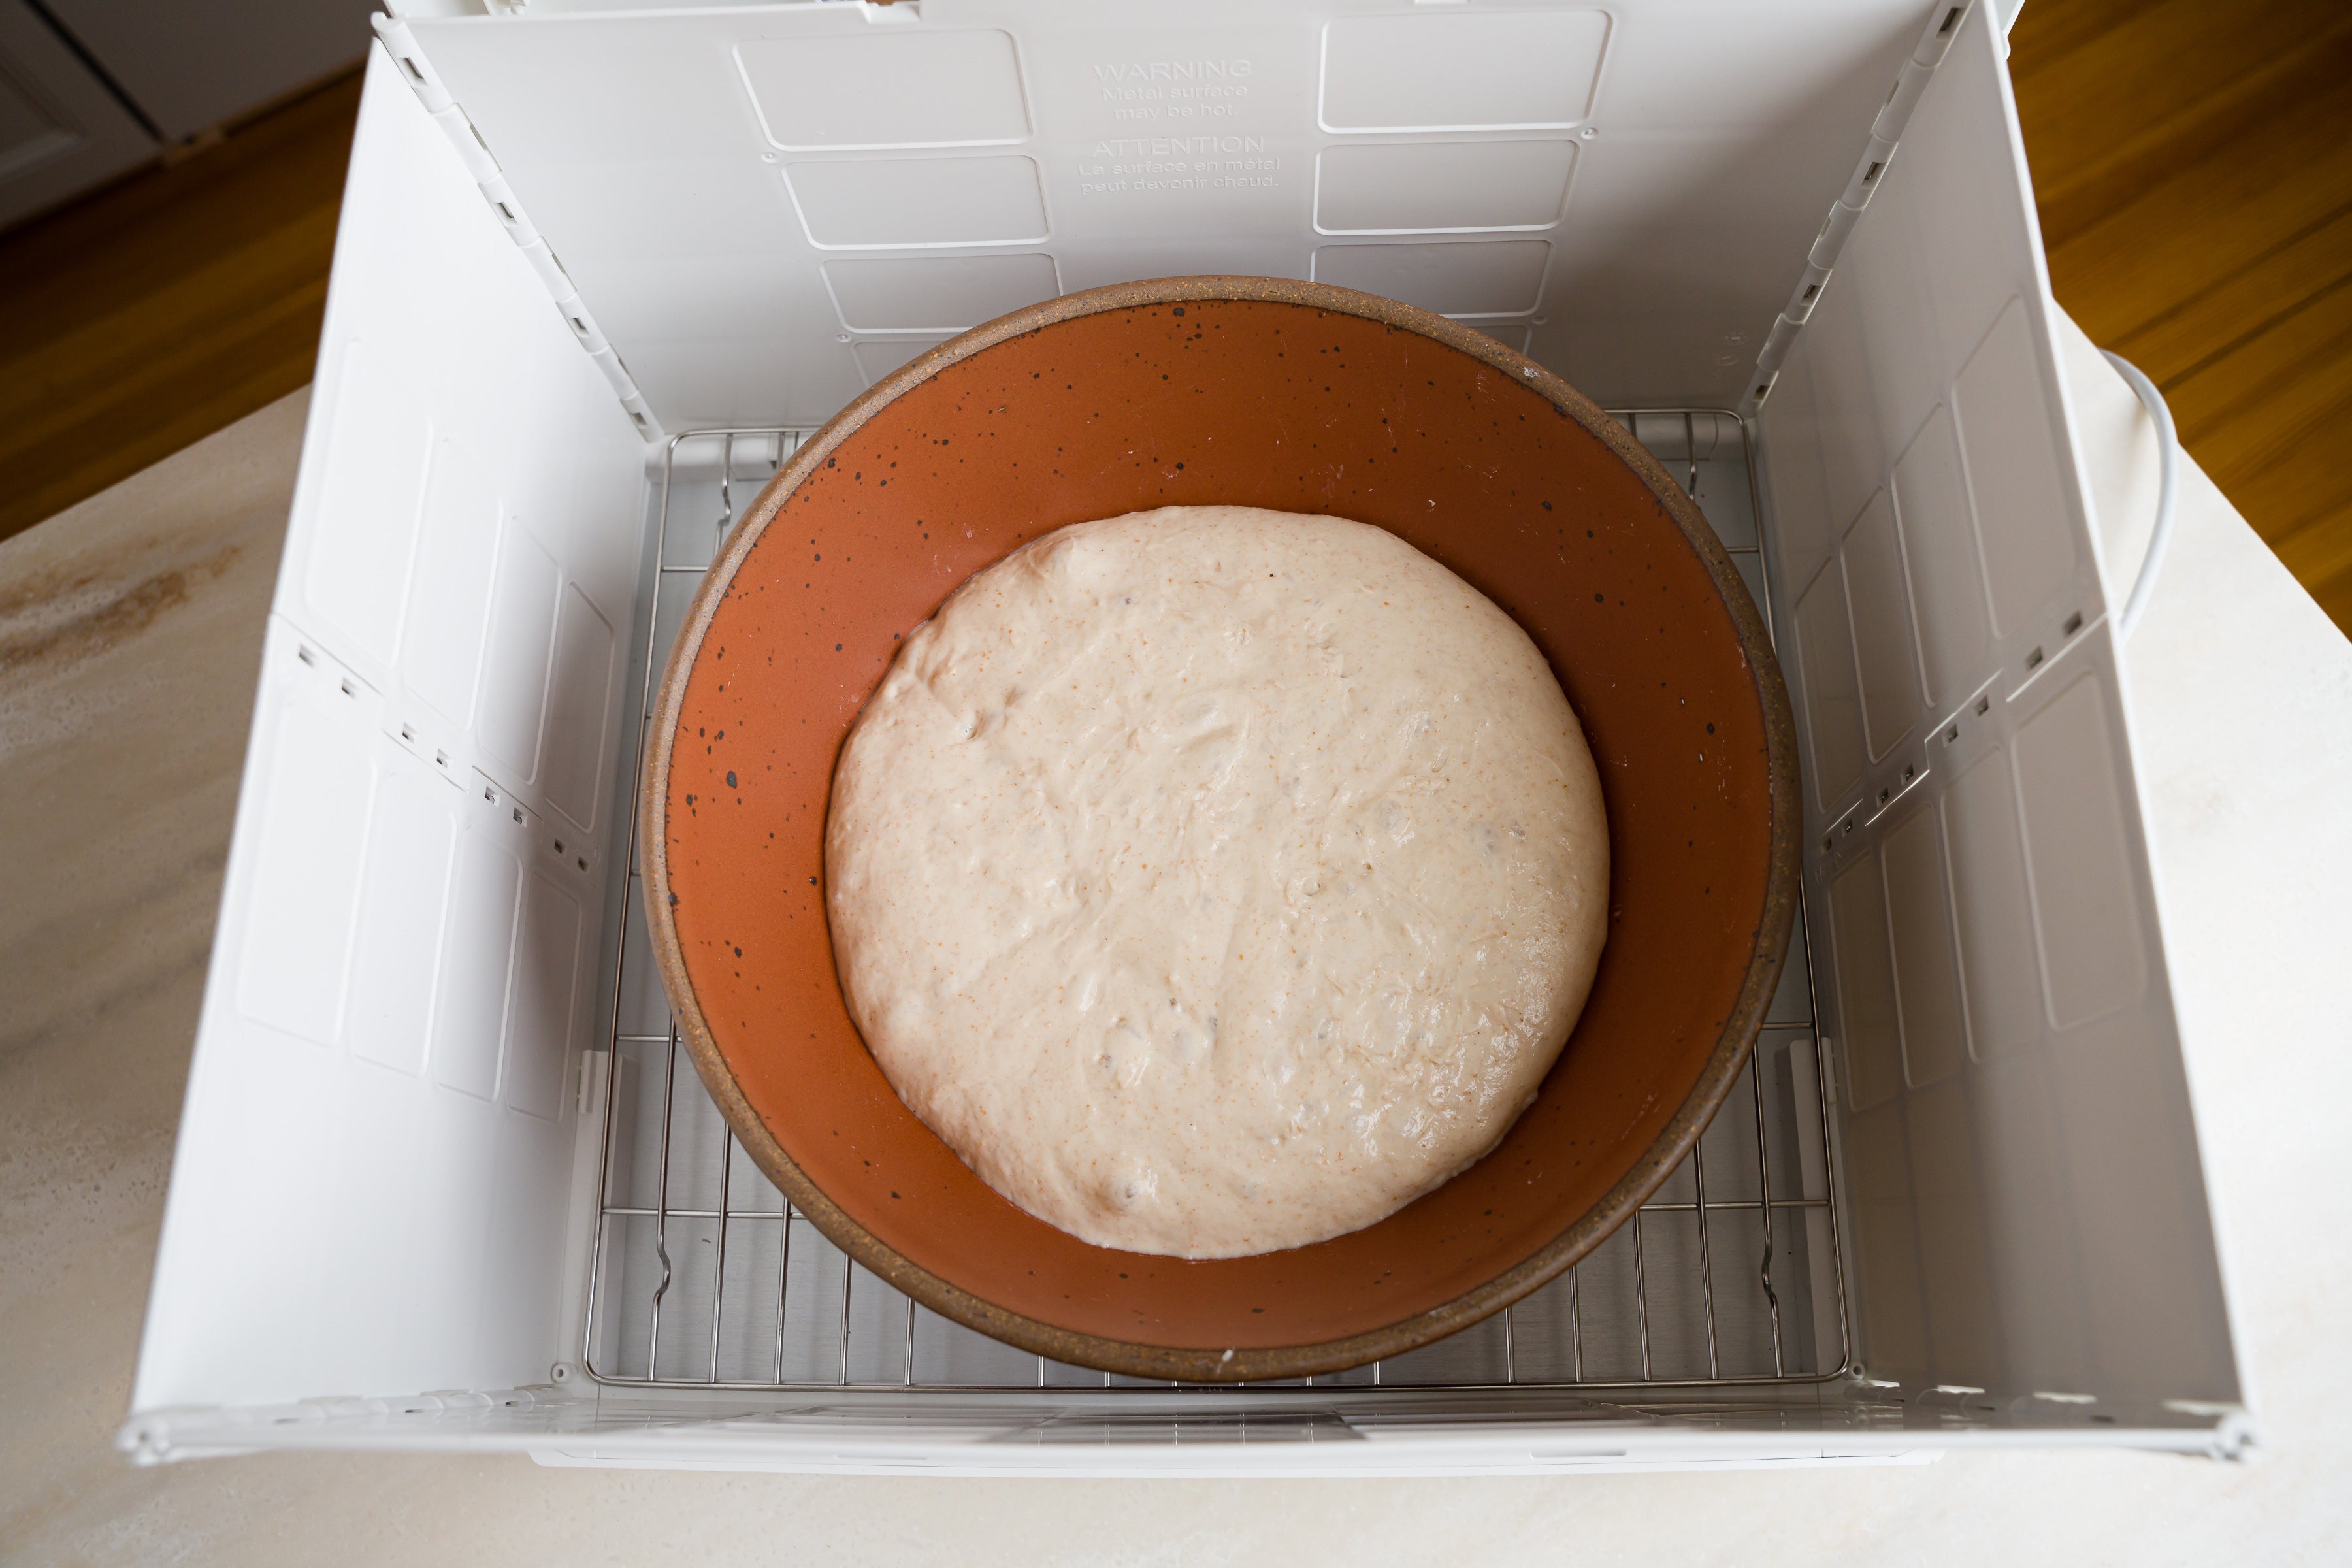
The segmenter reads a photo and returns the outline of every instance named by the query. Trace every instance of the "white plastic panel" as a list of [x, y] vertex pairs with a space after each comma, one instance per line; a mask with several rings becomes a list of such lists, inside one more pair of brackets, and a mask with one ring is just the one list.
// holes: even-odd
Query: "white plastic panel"
[[2032, 908], [2008, 751], [1996, 744], [1955, 770], [1940, 803], [1953, 866], [1953, 896], [1973, 1055], [1981, 1063], [2035, 1043], [2042, 1034], [2033, 921], [2018, 916]]
[[793, 163], [784, 167], [784, 180], [810, 245], [821, 249], [895, 249], [1040, 244], [1046, 238], [1047, 225], [1037, 165], [1025, 155]]
[[517, 1384], [544, 1377], [562, 1306], [561, 1260], [575, 1120], [568, 1088], [594, 1024], [595, 921], [606, 882], [600, 850], [614, 790], [614, 679], [642, 552], [642, 441], [439, 130], [381, 55], [372, 60], [344, 205], [319, 378], [272, 619], [142, 1352], [135, 1402], [142, 1407]]
[[456, 438], [444, 438], [434, 452], [425, 497], [421, 544], [408, 613], [410, 620], [433, 624], [433, 635], [416, 639], [403, 663], [406, 687], [441, 719], [462, 730], [473, 724], [493, 582], [492, 564], [501, 529], [503, 505], [484, 468]]
[[[1053, 266], [1057, 289], [1196, 271], [1322, 278], [1405, 297], [1454, 315], [1518, 321], [1509, 335], [1609, 405], [1730, 405], [1921, 26], [1923, 0], [1814, 0], [1759, 8], [1742, 0], [1627, 0], [1606, 10], [1562, 0], [1414, 6], [1397, 0], [1202, 0], [1179, 7], [1066, 0], [927, 0], [916, 6], [737, 5], [628, 14], [549, 1], [520, 16], [412, 16], [409, 27], [666, 426], [815, 426], [878, 372], [865, 333], [950, 331], [1037, 296], [976, 271], [944, 289], [982, 302], [922, 309], [894, 285], [845, 284], [828, 263], [1006, 253]], [[1389, 252], [1389, 237], [1444, 234], [1469, 243]]]
[[2124, 799], [2116, 766], [2119, 741], [2106, 717], [2106, 701], [2095, 678], [2083, 673], [2065, 685], [2058, 697], [2020, 727], [2015, 743], [2020, 802], [2024, 820], [2035, 921], [2050, 1026], [2061, 1033], [2128, 1005], [2138, 998], [2147, 984], [2146, 936], [2135, 906], [2130, 847], [2124, 831]]
[[1444, 314], [1468, 317], [1528, 315], [1538, 308], [1551, 247], [1543, 240], [1517, 239], [1443, 243], [1380, 243], [1321, 247], [1314, 255], [1313, 279], [1402, 300]]
[[1853, 855], [1829, 886], [1831, 950], [1837, 955], [1837, 1015], [1844, 1034], [1849, 1100], [1856, 1112], [1873, 1110], [1894, 1098], [1903, 1083], [1903, 1052], [1888, 923], [1886, 893], [1877, 848], [1873, 845]]
[[[438, 989], [443, 927], [450, 913], [449, 893], [457, 829], [437, 779], [414, 772], [386, 784], [379, 802], [363, 878], [367, 890], [359, 928], [350, 1048], [356, 1057], [411, 1076], [424, 1070]], [[254, 962], [267, 961], [267, 949], [250, 948]], [[269, 899], [265, 889], [256, 901], [266, 906]]]
[[1585, 118], [1601, 69], [1610, 17], [1601, 10], [1485, 7], [1342, 17], [1327, 26], [1322, 67], [1320, 122], [1327, 130], [1362, 132], [1512, 130], [1567, 128]]
[[1912, 624], [1893, 509], [1885, 488], [1874, 491], [1849, 532], [1841, 552], [1869, 756], [1874, 763], [1911, 733], [1920, 707]]
[[2075, 574], [2078, 528], [2061, 501], [2066, 493], [2047, 409], [2045, 357], [2037, 357], [2021, 299], [2011, 299], [1992, 323], [1953, 384], [1952, 393], [1971, 490], [1980, 552], [1990, 578], [1995, 634], [2018, 629]]
[[946, 341], [944, 337], [912, 338], [900, 337], [855, 343], [854, 350], [856, 363], [864, 384], [868, 385], [917, 357], [926, 350]]
[[562, 592], [562, 573], [551, 555], [525, 525], [502, 529], [492, 576], [490, 635], [487, 649], [479, 734], [487, 763], [517, 784], [536, 782], [539, 756], [544, 733], [552, 637], [557, 606]]
[[864, 150], [1017, 143], [1029, 132], [1023, 84], [1012, 36], [1000, 30], [957, 31], [895, 28], [855, 34], [746, 40], [733, 50], [767, 141], [779, 150]]
[[1054, 258], [1044, 254], [887, 259], [834, 259], [822, 268], [844, 329], [856, 332], [913, 332], [952, 334], [1059, 293]]
[[1576, 142], [1548, 141], [1368, 143], [1334, 145], [1318, 155], [1314, 226], [1323, 234], [1414, 234], [1546, 229], [1560, 220], [1573, 168]]
[[380, 668], [394, 663], [407, 609], [408, 586], [436, 438], [426, 405], [393, 378], [369, 343], [354, 340], [343, 356], [338, 426], [320, 504], [321, 524], [310, 544], [304, 590], [316, 614], [351, 639], [346, 646]]
[[1991, 634], [1955, 426], [1948, 408], [1939, 403], [1907, 445], [1893, 468], [1891, 483], [1901, 530], [1910, 599], [1916, 615], [1925, 697], [1929, 707], [1948, 706], [1961, 694], [1968, 675], [1981, 668]]
[[[1811, 367], [1817, 340], [1809, 330], [1799, 332], [1787, 356], [1763, 423], [1775, 434], [1764, 457], [1774, 521], [1775, 568], [1788, 593], [1817, 583], [1844, 524], [1853, 514], [1833, 514], [1829, 502], [1819, 415], [1814, 404]], [[1777, 648], [1785, 663], [1790, 651], [1784, 641]]]
[[1813, 933], [1837, 979], [1820, 998], [1843, 1089], [1861, 1355], [1874, 1374], [1938, 1384], [2155, 1398], [2235, 1399], [2238, 1387], [2170, 994], [2116, 661], [2050, 325], [2053, 315], [1997, 40], [1979, 6], [1931, 82], [1762, 410], [1779, 575], [1801, 584], [1789, 675], [1811, 761], [1806, 877], [1830, 915]]
[[1861, 778], [1865, 760], [1863, 721], [1843, 572], [1834, 562], [1817, 573], [1796, 600], [1794, 647], [1781, 646], [1783, 662], [1802, 668], [1805, 692], [1804, 733], [1808, 742], [1808, 783], [1810, 799], [1836, 799], [1849, 793]]
[[2015, 1386], [2003, 1359], [1992, 1294], [1993, 1261], [1976, 1150], [1975, 1109], [1966, 1086], [1947, 1079], [1906, 1097], [1902, 1109], [1910, 1160], [1926, 1336], [1933, 1362], [1956, 1385], [2006, 1389]]
[[[1798, 341], [1806, 353], [1791, 355], [1780, 389], [1795, 395], [1783, 399], [1776, 390], [1774, 402], [1794, 405], [1811, 401], [1810, 443], [1773, 442], [1774, 448], [1788, 447], [1791, 466], [1818, 465], [1820, 501], [1831, 528], [1821, 538], [1824, 547], [1835, 541], [1881, 483], [1882, 410], [1874, 380], [1883, 372], [1872, 353], [1860, 306], [1861, 291], [1853, 275], [1860, 269], [1849, 267], [1831, 279]], [[1835, 374], [1809, 378], [1805, 373], [1808, 363], [1836, 366]], [[1805, 537], [1803, 523], [1791, 525], [1796, 537]]]
[[613, 625], [575, 580], [565, 583], [558, 605], [543, 707], [547, 716], [540, 752], [544, 761], [543, 791], [552, 814], [585, 835], [601, 826], [598, 797], [608, 768], [608, 742], [620, 647]]
[[503, 1100], [526, 1115], [552, 1122], [559, 1115], [561, 1091], [566, 1077], [568, 1046], [582, 1036], [583, 960], [593, 958], [584, 941], [586, 915], [578, 889], [547, 868], [527, 875], [519, 915], [505, 1019], [501, 1089]]
[[1881, 864], [1885, 884], [1887, 925], [1891, 939], [1906, 1084], [1915, 1090], [1946, 1080], [1958, 1071], [1967, 1056], [1967, 1017], [1962, 1005], [1952, 939], [1950, 890], [1937, 817], [1931, 810], [1916, 810], [1881, 841]]
[[488, 1101], [496, 1092], [517, 939], [523, 864], [511, 847], [494, 835], [473, 835], [461, 847], [450, 900], [446, 941], [439, 957], [438, 997], [429, 1037], [433, 1080], [444, 1087]]
[[1919, 1265], [1918, 1214], [1903, 1105], [1890, 1100], [1852, 1112], [1843, 1127], [1843, 1146], [1852, 1195], [1848, 1206], [1854, 1268], [1867, 1271], [1868, 1289], [1857, 1290], [1857, 1335], [1869, 1359], [1868, 1368], [1921, 1368], [1934, 1361], [1933, 1348], [1927, 1337], [1927, 1310]]
[[323, 703], [296, 704], [284, 715], [252, 783], [272, 826], [255, 851], [253, 938], [243, 952], [236, 990], [238, 1010], [250, 1021], [317, 1044], [331, 1043], [340, 1033], [360, 889], [361, 851], [367, 841], [374, 779], [362, 759], [353, 756]]

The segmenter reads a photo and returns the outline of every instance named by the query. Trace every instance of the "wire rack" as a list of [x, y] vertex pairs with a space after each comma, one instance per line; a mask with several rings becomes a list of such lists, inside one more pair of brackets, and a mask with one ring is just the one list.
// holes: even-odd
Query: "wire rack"
[[[749, 1161], [679, 1047], [645, 927], [633, 819], [628, 884], [621, 912], [610, 1048], [602, 1058], [602, 1150], [583, 1361], [593, 1379], [618, 1385], [740, 1390], [992, 1389], [1169, 1386], [1063, 1364], [1001, 1343], [930, 1313], [835, 1248]], [[1481, 1324], [1403, 1356], [1290, 1386], [1633, 1388], [1808, 1382], [1842, 1373], [1848, 1343], [1822, 1063], [1814, 1044], [1811, 970], [1801, 912], [1794, 950], [1752, 1060], [1696, 1148], [1629, 1224], [1549, 1285]], [[738, 510], [796, 448], [802, 431], [693, 431], [670, 439], [656, 479], [653, 620], [636, 697], [640, 760], [651, 689], [699, 580], [734, 525]], [[1770, 619], [1751, 450], [1744, 424], [1722, 411], [1670, 409], [1616, 414], [1697, 500]]]

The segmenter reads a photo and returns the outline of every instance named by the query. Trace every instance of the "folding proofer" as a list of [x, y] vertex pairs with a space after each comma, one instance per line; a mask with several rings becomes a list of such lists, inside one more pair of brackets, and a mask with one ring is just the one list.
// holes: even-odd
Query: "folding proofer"
[[[276, 599], [125, 1449], [142, 1460], [282, 1447], [528, 1450], [546, 1462], [1080, 1473], [1476, 1471], [1891, 1458], [1962, 1445], [2105, 1443], [2232, 1455], [2249, 1434], [2187, 1088], [2129, 714], [1996, 13], [1990, 0], [1616, 0], [946, 1], [617, 7], [584, 0], [403, 0], [370, 59], [292, 519]], [[801, 434], [924, 347], [1041, 297], [1120, 279], [1204, 271], [1318, 278], [1464, 319], [1549, 366], [1620, 415], [1695, 493], [1767, 608], [1798, 710], [1808, 797], [1803, 937], [1749, 1071], [1689, 1163], [1599, 1252], [1504, 1315], [1409, 1357], [1294, 1384], [1205, 1389], [1148, 1384], [1045, 1362], [934, 1318], [835, 1251], [749, 1164], [681, 1056], [645, 944], [631, 814], [646, 696], [702, 567]]]

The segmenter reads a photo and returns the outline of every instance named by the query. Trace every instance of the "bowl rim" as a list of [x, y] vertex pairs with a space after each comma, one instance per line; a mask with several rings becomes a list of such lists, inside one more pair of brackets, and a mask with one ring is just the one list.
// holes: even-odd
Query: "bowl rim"
[[[1633, 1215], [1696, 1143], [1748, 1059], [1786, 960], [1798, 900], [1801, 823], [1792, 710], [1770, 638], [1745, 584], [1710, 524], [1662, 464], [1622, 425], [1553, 373], [1471, 326], [1391, 299], [1316, 281], [1207, 274], [1130, 281], [1060, 296], [990, 321], [931, 349], [877, 382], [808, 437], [762, 489], [698, 587], [660, 680], [640, 784], [638, 840], [649, 933], [680, 1038], [728, 1124], [754, 1163], [830, 1242], [893, 1287], [944, 1318], [1031, 1352], [1077, 1365], [1149, 1379], [1212, 1384], [1294, 1378], [1345, 1370], [1410, 1351], [1472, 1326], [1540, 1288], [1589, 1253]], [[1711, 1054], [1684, 1101], [1648, 1149], [1604, 1195], [1530, 1257], [1438, 1307], [1355, 1335], [1291, 1345], [1218, 1350], [1121, 1341], [1056, 1325], [998, 1306], [915, 1263], [878, 1238], [827, 1196], [782, 1146], [744, 1095], [698, 1004], [670, 906], [667, 807], [671, 755], [688, 679], [717, 608], [765, 530], [797, 487], [864, 424], [908, 391], [951, 365], [1043, 328], [1101, 312], [1199, 300], [1280, 303], [1352, 315], [1417, 333], [1483, 361], [1545, 397], [1633, 468], [1701, 559], [1729, 613], [1763, 712], [1771, 816], [1766, 889], [1741, 989]]]

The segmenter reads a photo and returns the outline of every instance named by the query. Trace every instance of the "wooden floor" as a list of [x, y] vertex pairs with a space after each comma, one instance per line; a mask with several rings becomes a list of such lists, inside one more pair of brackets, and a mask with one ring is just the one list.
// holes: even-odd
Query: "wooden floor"
[[[2166, 391], [2189, 448], [2334, 617], [2352, 630], [2352, 7], [2343, 0], [2029, 0], [2013, 35], [2011, 61], [2058, 297], [2095, 340], [2138, 362]], [[0, 239], [0, 538], [14, 532], [309, 381], [359, 84], [352, 76], [236, 132], [215, 145]]]
[[355, 71], [166, 166], [152, 168], [0, 239], [0, 531], [5, 539], [310, 382], [360, 87]]
[[2011, 66], [2057, 297], [2095, 342], [2137, 362], [2165, 391], [2186, 447], [2339, 626], [2352, 631], [2352, 6], [2340, 0], [2028, 0], [2013, 32]]

